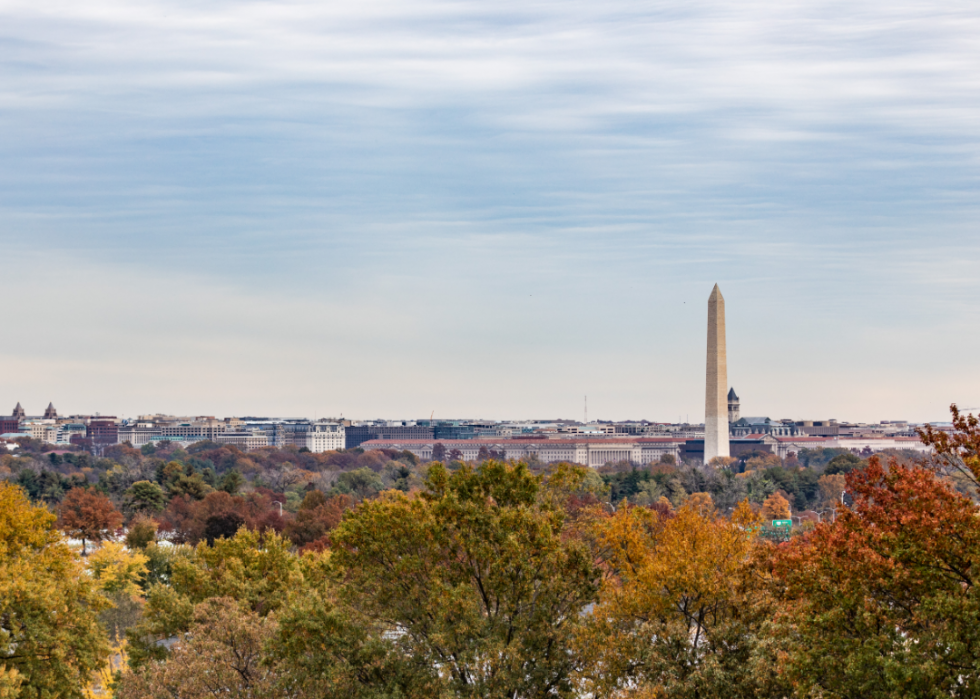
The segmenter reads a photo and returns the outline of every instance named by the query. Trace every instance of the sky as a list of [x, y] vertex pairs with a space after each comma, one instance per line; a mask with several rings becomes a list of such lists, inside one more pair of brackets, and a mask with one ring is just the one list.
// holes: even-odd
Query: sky
[[61, 413], [386, 417], [581, 418], [587, 395], [590, 419], [703, 420], [707, 297], [717, 282], [727, 301], [729, 376], [747, 415], [803, 419], [940, 421], [951, 404], [980, 407], [980, 6], [973, 0], [725, 1], [523, 0], [189, 1], [179, 0], [0, 0], [0, 411], [18, 402], [36, 415], [52, 400]]

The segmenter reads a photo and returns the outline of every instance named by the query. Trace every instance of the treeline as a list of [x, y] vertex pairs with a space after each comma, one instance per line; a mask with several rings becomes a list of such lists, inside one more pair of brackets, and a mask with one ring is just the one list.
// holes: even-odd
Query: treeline
[[[13, 480], [33, 499], [57, 509], [73, 488], [91, 489], [107, 496], [128, 524], [136, 516], [154, 518], [163, 535], [175, 542], [193, 544], [235, 531], [241, 523], [259, 531], [275, 529], [299, 546], [316, 545], [333, 525], [337, 511], [391, 489], [407, 492], [421, 488], [427, 467], [409, 452], [348, 450], [315, 454], [300, 448], [267, 448], [245, 453], [232, 446], [200, 441], [185, 450], [170, 443], [147, 445], [138, 450], [126, 445], [113, 446], [97, 459], [85, 452], [45, 452], [46, 445], [25, 439], [18, 454], [0, 456], [0, 479]], [[728, 514], [744, 499], [760, 510], [768, 499], [782, 504], [791, 512], [828, 510], [844, 490], [844, 474], [868, 461], [844, 450], [820, 448], [790, 455], [786, 460], [764, 453], [724, 461], [711, 468], [690, 464], [678, 464], [669, 455], [654, 465], [639, 467], [628, 462], [607, 465], [597, 470], [596, 497], [613, 505], [621, 502], [649, 506], [663, 499], [676, 509], [694, 494], [708, 494], [717, 509]], [[533, 461], [529, 466], [534, 474], [546, 473], [549, 465]], [[445, 462], [452, 471], [463, 464], [446, 457]], [[330, 503], [326, 505], [313, 492], [321, 493]], [[910, 457], [896, 454], [904, 464]]]

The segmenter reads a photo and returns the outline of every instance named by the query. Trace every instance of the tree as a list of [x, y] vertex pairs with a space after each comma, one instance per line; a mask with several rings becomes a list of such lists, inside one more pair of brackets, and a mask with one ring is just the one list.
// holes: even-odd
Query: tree
[[8, 669], [0, 664], [0, 699], [16, 699], [20, 694], [20, 689], [24, 680], [23, 676], [15, 669]]
[[730, 520], [702, 514], [688, 503], [671, 516], [641, 507], [619, 507], [611, 517], [597, 517], [592, 528], [597, 554], [603, 561], [607, 572], [595, 609], [576, 638], [584, 696], [624, 696], [632, 687], [637, 696], [682, 698], [783, 696], [791, 691], [782, 686], [765, 649], [763, 628], [771, 613], [752, 573], [756, 543], [748, 533], [760, 523], [745, 501], [737, 507]]
[[285, 533], [295, 546], [302, 547], [311, 546], [322, 549], [326, 547], [326, 535], [339, 524], [344, 514], [353, 504], [353, 499], [347, 495], [337, 495], [328, 499], [319, 491], [311, 491], [305, 498], [294, 520], [286, 526]]
[[446, 458], [446, 450], [445, 446], [441, 443], [437, 442], [433, 447], [432, 458], [435, 461], [443, 462]]
[[834, 507], [840, 504], [841, 500], [841, 495], [844, 491], [846, 487], [846, 478], [844, 474], [838, 473], [839, 474], [825, 475], [820, 477], [818, 482], [820, 491], [821, 501], [821, 505], [827, 507]]
[[174, 646], [171, 656], [167, 660], [148, 663], [135, 672], [123, 675], [117, 695], [118, 699], [201, 699], [222, 697], [251, 698], [288, 696], [280, 692], [281, 670], [264, 651], [264, 647], [271, 642], [278, 630], [275, 619], [244, 610], [231, 598], [217, 597], [198, 604], [193, 611], [193, 624]]
[[[0, 691], [25, 699], [46, 699], [51, 696], [79, 699], [90, 675], [104, 663], [109, 649], [105, 633], [98, 621], [98, 612], [110, 606], [81, 565], [75, 553], [63, 542], [61, 533], [53, 528], [55, 517], [44, 508], [32, 506], [23, 491], [16, 486], [0, 481], [0, 640]], [[20, 684], [19, 694], [12, 694], [16, 684]]]
[[349, 494], [356, 498], [361, 499], [375, 495], [384, 487], [383, 481], [375, 472], [368, 468], [361, 468], [339, 474], [334, 486], [335, 494]]
[[416, 497], [390, 490], [375, 500], [365, 501], [349, 513], [331, 536], [334, 546], [332, 559], [342, 568], [346, 581], [342, 594], [369, 619], [400, 634], [409, 655], [430, 667], [442, 667], [448, 688], [458, 697], [572, 696], [570, 638], [597, 586], [597, 572], [585, 545], [564, 536], [564, 513], [541, 495], [541, 479], [530, 474], [526, 466], [489, 461], [474, 469], [465, 465], [451, 474], [441, 463], [430, 466], [424, 493]]
[[131, 665], [139, 665], [150, 659], [162, 659], [167, 653], [155, 642], [188, 631], [191, 627], [194, 606], [214, 597], [232, 597], [244, 607], [262, 615], [280, 610], [292, 593], [301, 594], [311, 584], [309, 578], [323, 574], [316, 566], [304, 566], [304, 560], [290, 553], [288, 541], [271, 532], [260, 536], [257, 532], [242, 528], [233, 537], [216, 539], [211, 547], [202, 542], [191, 551], [172, 560], [168, 585], [152, 584], [147, 592], [143, 618], [138, 626], [128, 634], [131, 642]]
[[873, 456], [864, 470], [852, 470], [846, 477], [847, 490], [855, 496], [852, 508], [840, 510], [835, 522], [818, 524], [812, 532], [776, 549], [773, 560], [774, 590], [782, 599], [780, 621], [786, 675], [797, 685], [800, 696], [859, 696], [871, 699], [900, 696], [957, 697], [976, 696], [980, 687], [980, 594], [977, 577], [980, 561], [980, 525], [974, 504], [929, 469], [890, 462], [887, 469]]
[[765, 520], [775, 520], [788, 519], [791, 517], [791, 513], [788, 500], [779, 493], [775, 492], [768, 496], [763, 503], [762, 515]]
[[126, 545], [131, 549], [145, 549], [151, 544], [155, 542], [158, 526], [155, 521], [147, 517], [140, 516], [134, 519], [129, 526], [126, 535]]
[[233, 495], [235, 495], [245, 482], [243, 477], [238, 471], [233, 469], [225, 473], [219, 484], [219, 489]]
[[136, 513], [159, 512], [163, 510], [166, 504], [166, 499], [162, 488], [155, 483], [145, 480], [135, 482], [126, 492], [124, 506], [126, 510]]
[[949, 407], [952, 415], [953, 431], [935, 430], [930, 424], [918, 431], [923, 443], [932, 446], [943, 465], [972, 484], [974, 491], [980, 490], [980, 418], [971, 414], [963, 415], [954, 403]]
[[824, 473], [828, 475], [845, 474], [860, 466], [862, 461], [860, 457], [851, 453], [844, 453], [833, 457], [826, 466]]
[[207, 521], [210, 517], [228, 512], [242, 513], [247, 505], [243, 499], [234, 497], [223, 491], [214, 491], [206, 495], [202, 501], [196, 501], [188, 496], [175, 497], [161, 517], [161, 528], [171, 531], [173, 538], [182, 543], [196, 544], [206, 538]]
[[685, 505], [697, 512], [702, 516], [710, 516], [715, 510], [713, 499], [709, 493], [703, 492], [695, 492], [690, 495]]
[[88, 568], [99, 588], [111, 597], [120, 594], [136, 597], [142, 593], [140, 583], [147, 573], [147, 556], [137, 551], [128, 551], [123, 544], [116, 542], [109, 542], [91, 554], [87, 559]]
[[430, 697], [437, 699], [444, 696], [442, 685], [435, 668], [423, 658], [415, 657], [402, 635], [386, 633], [386, 626], [365, 616], [338, 600], [331, 585], [315, 585], [294, 596], [278, 615], [280, 632], [275, 640], [276, 653], [288, 675], [295, 696], [322, 699], [386, 699], [390, 697]]
[[204, 536], [208, 545], [213, 545], [217, 539], [222, 538], [231, 539], [245, 524], [245, 518], [236, 512], [230, 511], [226, 511], [210, 515], [205, 521]]
[[733, 457], [718, 456], [713, 458], [712, 458], [708, 465], [713, 468], [718, 469], [726, 469], [737, 463], [739, 460]]
[[58, 526], [70, 536], [82, 540], [82, 556], [86, 555], [86, 546], [88, 541], [99, 542], [103, 541], [122, 525], [122, 516], [107, 497], [95, 491], [81, 488], [75, 488], [70, 491], [59, 507]]
[[168, 484], [168, 494], [171, 498], [183, 496], [189, 497], [195, 500], [203, 500], [208, 493], [213, 492], [214, 489], [205, 482], [201, 474], [196, 474], [192, 475], [180, 475]]

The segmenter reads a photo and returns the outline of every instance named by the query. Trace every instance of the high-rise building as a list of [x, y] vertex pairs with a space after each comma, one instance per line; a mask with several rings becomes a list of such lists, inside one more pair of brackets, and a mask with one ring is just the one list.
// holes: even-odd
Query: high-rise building
[[706, 389], [704, 462], [708, 464], [714, 457], [726, 457], [730, 456], [729, 445], [729, 427], [727, 393], [727, 361], [724, 299], [716, 283], [708, 301]]

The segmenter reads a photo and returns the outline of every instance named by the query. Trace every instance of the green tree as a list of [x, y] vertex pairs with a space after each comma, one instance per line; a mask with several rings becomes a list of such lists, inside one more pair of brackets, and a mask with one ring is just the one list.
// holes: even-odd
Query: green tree
[[276, 657], [282, 664], [295, 696], [322, 699], [364, 699], [415, 698], [438, 699], [444, 695], [442, 683], [435, 668], [411, 653], [411, 645], [398, 635], [385, 633], [386, 627], [343, 604], [334, 597], [329, 586], [317, 586], [293, 597], [290, 604], [279, 613], [279, 632], [275, 641]]
[[168, 495], [171, 499], [175, 497], [186, 496], [194, 500], [203, 500], [208, 493], [213, 492], [214, 489], [205, 482], [201, 474], [196, 474], [192, 475], [179, 475], [168, 484]]
[[[0, 687], [12, 694], [15, 682], [22, 682], [18, 696], [24, 699], [44, 699], [53, 698], [80, 699], [91, 674], [105, 662], [109, 651], [106, 635], [98, 620], [98, 613], [109, 605], [54, 526], [55, 517], [44, 508], [32, 506], [22, 489], [0, 481]], [[16, 671], [18, 680], [13, 679], [12, 671]]]
[[859, 467], [862, 462], [860, 457], [851, 453], [845, 453], [833, 457], [828, 463], [824, 471], [826, 475], [842, 474], [846, 474], [855, 468]]
[[125, 493], [124, 508], [128, 511], [136, 513], [147, 512], [159, 512], [163, 510], [166, 504], [166, 500], [162, 487], [150, 481], [142, 480], [134, 483]]
[[214, 597], [231, 597], [247, 608], [263, 615], [283, 608], [291, 593], [302, 591], [310, 585], [306, 572], [313, 569], [304, 567], [302, 560], [289, 551], [289, 542], [271, 531], [263, 535], [243, 528], [232, 538], [218, 538], [211, 547], [202, 542], [187, 554], [170, 559], [169, 584], [151, 584], [148, 590], [143, 620], [128, 634], [131, 642], [131, 660], [136, 666], [152, 658], [161, 659], [167, 654], [155, 642], [188, 631], [192, 620], [194, 606]]
[[429, 666], [442, 668], [449, 689], [458, 697], [505, 697], [572, 696], [570, 638], [597, 586], [597, 572], [586, 546], [564, 535], [564, 514], [550, 496], [542, 499], [541, 479], [530, 474], [526, 466], [487, 461], [475, 470], [465, 465], [451, 474], [441, 463], [430, 467], [424, 493], [417, 497], [389, 490], [378, 499], [361, 503], [332, 533], [334, 559], [345, 575], [344, 595], [368, 618], [392, 630], [401, 629], [408, 654]]
[[381, 477], [369, 468], [361, 468], [356, 470], [340, 473], [334, 485], [333, 491], [337, 494], [348, 494], [359, 499], [373, 496], [383, 489], [384, 485]]
[[224, 474], [219, 483], [218, 489], [233, 495], [237, 494], [237, 493], [244, 484], [245, 480], [241, 474], [236, 470], [232, 469]]
[[158, 526], [155, 521], [147, 517], [140, 516], [134, 519], [129, 526], [126, 535], [126, 545], [131, 549], [145, 549], [156, 541]]

